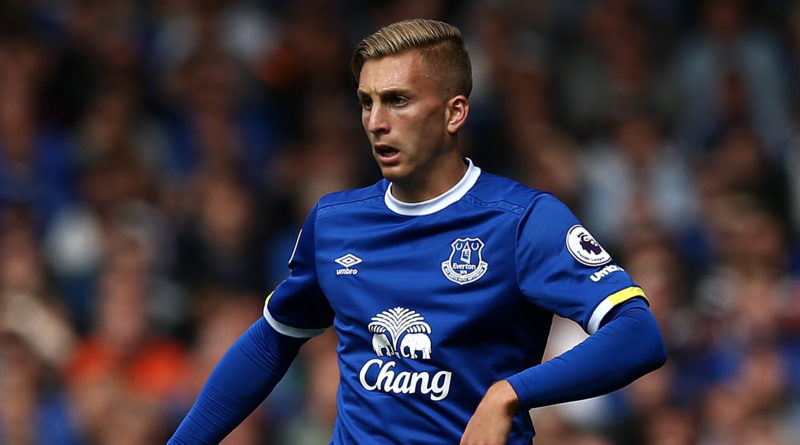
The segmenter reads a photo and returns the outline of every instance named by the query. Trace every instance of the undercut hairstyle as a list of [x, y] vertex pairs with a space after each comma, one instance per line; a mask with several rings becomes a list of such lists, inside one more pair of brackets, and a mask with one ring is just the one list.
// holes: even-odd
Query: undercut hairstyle
[[357, 46], [352, 59], [351, 67], [355, 82], [358, 84], [361, 70], [365, 62], [399, 54], [409, 50], [420, 50], [423, 61], [439, 79], [447, 94], [463, 95], [468, 98], [472, 89], [472, 68], [469, 54], [459, 29], [449, 24], [439, 21], [427, 19], [413, 19], [398, 22], [385, 26], [362, 40]]

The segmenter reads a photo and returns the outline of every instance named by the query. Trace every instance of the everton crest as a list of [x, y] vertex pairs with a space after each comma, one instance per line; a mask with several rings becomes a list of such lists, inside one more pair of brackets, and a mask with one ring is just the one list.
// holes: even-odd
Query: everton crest
[[488, 264], [482, 259], [482, 250], [485, 245], [479, 238], [458, 238], [451, 243], [452, 250], [449, 258], [441, 264], [442, 271], [447, 279], [460, 285], [474, 282], [483, 276], [488, 268]]

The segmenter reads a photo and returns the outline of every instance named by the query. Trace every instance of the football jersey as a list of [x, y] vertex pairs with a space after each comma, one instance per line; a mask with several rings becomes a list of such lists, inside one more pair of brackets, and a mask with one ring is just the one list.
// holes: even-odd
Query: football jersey
[[[559, 200], [549, 194], [482, 171], [467, 159], [469, 169], [457, 185], [437, 198], [419, 203], [404, 203], [391, 196], [391, 183], [384, 179], [369, 187], [330, 194], [322, 198], [306, 218], [290, 261], [290, 276], [277, 286], [265, 303], [264, 316], [273, 328], [285, 335], [310, 338], [333, 324], [340, 341], [337, 348], [340, 377], [337, 399], [338, 413], [331, 443], [339, 445], [360, 444], [456, 444], [489, 385], [540, 363], [554, 314], [576, 321], [590, 334], [598, 328], [604, 316], [617, 304], [644, 293]], [[534, 431], [528, 412], [522, 408], [515, 418], [508, 444], [530, 444]]]

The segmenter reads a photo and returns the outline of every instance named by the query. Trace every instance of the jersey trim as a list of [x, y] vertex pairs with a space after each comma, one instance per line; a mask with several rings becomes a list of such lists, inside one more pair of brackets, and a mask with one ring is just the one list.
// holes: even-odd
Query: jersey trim
[[[298, 234], [295, 243], [290, 257], [288, 263], [291, 264], [297, 251], [298, 246], [300, 241], [300, 237], [302, 236], [302, 229], [301, 229]], [[270, 296], [272, 295], [271, 293]]]
[[387, 207], [392, 211], [398, 214], [409, 216], [417, 216], [433, 214], [441, 210], [458, 201], [473, 187], [481, 173], [481, 169], [473, 164], [469, 158], [464, 158], [468, 163], [468, 167], [467, 171], [460, 181], [453, 187], [441, 195], [426, 201], [415, 203], [404, 202], [397, 199], [391, 194], [392, 186], [391, 182], [388, 186], [384, 195], [384, 201]]
[[639, 287], [635, 286], [631, 286], [607, 296], [595, 309], [591, 316], [588, 324], [587, 331], [589, 334], [593, 334], [598, 330], [603, 319], [616, 305], [635, 297], [642, 297], [647, 302], [647, 298], [643, 290]]
[[296, 338], [310, 338], [318, 335], [324, 332], [326, 328], [320, 329], [306, 329], [293, 327], [282, 323], [278, 321], [269, 313], [268, 306], [269, 301], [275, 292], [273, 290], [267, 298], [264, 305], [263, 316], [273, 329], [284, 335]]

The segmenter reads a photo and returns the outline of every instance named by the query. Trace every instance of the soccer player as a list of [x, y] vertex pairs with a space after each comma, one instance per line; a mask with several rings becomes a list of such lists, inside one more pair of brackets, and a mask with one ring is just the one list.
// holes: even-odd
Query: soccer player
[[[624, 386], [664, 363], [666, 354], [660, 332], [648, 306], [645, 294], [560, 201], [551, 195], [483, 171], [459, 153], [459, 130], [470, 114], [471, 62], [458, 28], [434, 20], [411, 20], [390, 24], [361, 41], [352, 60], [363, 126], [384, 179], [367, 188], [333, 193], [322, 198], [308, 215], [289, 263], [290, 274], [266, 300], [263, 316], [246, 331], [221, 360], [169, 444], [216, 444], [264, 400], [285, 372], [303, 342], [333, 324], [338, 337], [339, 388], [337, 397], [338, 415], [330, 444], [531, 444], [534, 431], [528, 409], [600, 395]], [[554, 313], [577, 322], [591, 335], [574, 349], [540, 364]]]

